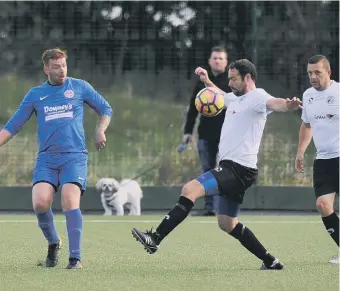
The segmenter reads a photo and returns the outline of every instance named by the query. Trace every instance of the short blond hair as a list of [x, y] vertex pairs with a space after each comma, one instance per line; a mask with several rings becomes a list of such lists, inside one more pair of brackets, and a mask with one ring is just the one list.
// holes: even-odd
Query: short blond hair
[[52, 60], [56, 60], [62, 58], [68, 59], [67, 58], [67, 54], [66, 50], [62, 50], [59, 48], [53, 48], [55, 49], [51, 49], [44, 51], [44, 53], [42, 55], [42, 60], [44, 65], [48, 65], [49, 61]]

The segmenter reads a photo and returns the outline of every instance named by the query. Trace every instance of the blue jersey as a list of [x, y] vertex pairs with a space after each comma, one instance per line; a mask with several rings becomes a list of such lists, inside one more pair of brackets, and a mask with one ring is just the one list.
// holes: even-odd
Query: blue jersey
[[13, 136], [21, 129], [25, 122], [29, 120], [33, 113], [37, 115], [38, 129], [39, 153], [45, 152], [58, 153], [71, 153], [80, 152], [87, 153], [83, 123], [84, 115], [84, 102], [92, 108], [101, 116], [104, 115], [112, 116], [112, 109], [106, 100], [87, 82], [83, 80], [67, 77], [63, 85], [53, 86], [47, 82], [37, 87], [32, 88], [26, 95], [15, 113], [7, 123], [4, 128]]

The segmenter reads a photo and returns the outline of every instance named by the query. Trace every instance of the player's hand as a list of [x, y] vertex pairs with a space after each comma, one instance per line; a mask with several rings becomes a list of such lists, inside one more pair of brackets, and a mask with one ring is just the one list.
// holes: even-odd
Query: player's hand
[[207, 70], [206, 70], [201, 67], [199, 67], [195, 69], [195, 74], [199, 75], [201, 81], [204, 82], [208, 81], [209, 79]]
[[291, 99], [287, 98], [286, 101], [288, 110], [291, 111], [293, 111], [299, 109], [299, 108], [302, 109], [302, 102], [299, 98], [295, 97], [294, 97]]
[[99, 130], [96, 130], [95, 137], [95, 143], [96, 149], [100, 151], [100, 150], [104, 148], [106, 144], [106, 137], [104, 132]]
[[304, 173], [304, 155], [301, 153], [297, 153], [295, 161], [295, 169], [300, 173]]
[[189, 145], [192, 141], [192, 135], [190, 134], [184, 134], [183, 137], [183, 143], [188, 143]]

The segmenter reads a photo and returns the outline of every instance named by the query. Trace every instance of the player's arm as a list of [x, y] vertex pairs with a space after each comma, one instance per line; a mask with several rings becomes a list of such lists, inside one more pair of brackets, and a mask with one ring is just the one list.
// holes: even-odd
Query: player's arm
[[2, 129], [0, 132], [0, 146], [1, 146], [8, 142], [12, 137], [11, 133], [7, 130], [6, 129]]
[[301, 117], [302, 121], [299, 132], [299, 140], [298, 144], [296, 157], [295, 162], [295, 167], [298, 172], [303, 173], [304, 171], [304, 154], [310, 143], [312, 139], [312, 130], [311, 126], [307, 117], [306, 109], [304, 108], [303, 108]]
[[200, 67], [199, 67], [195, 69], [195, 74], [199, 75], [200, 79], [205, 85], [207, 87], [214, 87], [218, 89], [224, 96], [224, 108], [227, 108], [231, 102], [237, 99], [237, 97], [232, 93], [227, 93], [222, 90], [218, 87], [209, 79], [208, 74], [206, 70]]
[[6, 143], [15, 135], [20, 131], [25, 123], [29, 120], [32, 115], [34, 111], [34, 102], [31, 100], [30, 93], [28, 93], [20, 104], [17, 110], [14, 114], [6, 124], [0, 133], [0, 146], [4, 145]]
[[302, 103], [300, 99], [295, 97], [294, 97], [291, 99], [287, 98], [285, 99], [281, 98], [277, 98], [270, 96], [267, 101], [266, 104], [267, 109], [272, 111], [279, 112], [284, 112], [298, 110], [296, 109], [302, 108]]
[[312, 139], [312, 131], [311, 127], [309, 123], [302, 122], [299, 133], [299, 140], [296, 157], [295, 162], [295, 167], [298, 172], [303, 173], [304, 171], [304, 154]]
[[103, 132], [105, 132], [107, 129], [110, 123], [111, 119], [111, 117], [107, 115], [101, 115], [98, 122], [96, 129], [96, 131]]
[[299, 133], [299, 141], [297, 151], [298, 155], [299, 154], [305, 155], [304, 154], [310, 143], [312, 139], [312, 132], [311, 125], [308, 123], [302, 122]]
[[106, 139], [105, 132], [109, 125], [111, 120], [111, 117], [107, 115], [101, 115], [98, 122], [95, 133], [95, 143], [97, 150], [100, 150], [104, 148], [106, 144]]
[[112, 116], [112, 109], [108, 102], [96, 91], [94, 89], [88, 82], [84, 81], [84, 100], [100, 117], [96, 128], [95, 135], [95, 143], [97, 150], [104, 148], [106, 144], [106, 138], [105, 133], [110, 123]]
[[200, 79], [205, 85], [205, 87], [214, 87], [221, 91], [224, 95], [225, 94], [227, 93], [225, 92], [216, 86], [209, 78], [207, 70], [203, 69], [202, 67], [198, 67], [197, 69], [196, 67], [195, 74], [197, 74], [200, 78]]

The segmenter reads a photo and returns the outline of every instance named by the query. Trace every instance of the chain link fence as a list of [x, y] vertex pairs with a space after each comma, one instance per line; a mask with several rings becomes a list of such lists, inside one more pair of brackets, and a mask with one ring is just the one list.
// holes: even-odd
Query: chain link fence
[[[95, 151], [92, 139], [97, 117], [92, 111], [86, 110], [85, 126], [89, 151], [89, 183], [93, 185], [100, 176], [111, 176], [118, 179], [138, 176], [144, 173], [138, 180], [144, 185], [179, 185], [201, 173], [195, 144], [180, 155], [175, 151], [181, 141], [183, 120], [193, 85], [197, 79], [193, 72], [198, 65], [206, 65], [211, 46], [222, 44], [227, 48], [230, 61], [241, 58], [248, 58], [257, 65], [259, 76], [258, 86], [264, 88], [272, 95], [285, 97], [300, 96], [309, 85], [306, 70], [306, 64], [309, 57], [315, 54], [324, 54], [330, 59], [334, 79], [338, 81], [339, 49], [339, 1], [261, 2], [217, 2], [182, 1], [162, 2], [117, 1], [109, 2], [84, 1], [44, 2], [23, 2], [0, 2], [0, 85], [3, 93], [0, 110], [0, 123], [5, 124], [29, 88], [45, 81], [40, 58], [42, 53], [46, 49], [58, 46], [68, 51], [69, 75], [87, 80], [107, 98], [114, 111], [112, 123], [107, 133], [109, 146], [101, 153]], [[269, 116], [259, 155], [259, 184], [270, 185], [311, 185], [311, 168], [315, 150], [312, 145], [307, 153], [307, 169], [304, 175], [294, 173], [294, 161], [300, 123], [300, 112], [285, 114], [276, 113]], [[37, 149], [35, 120], [33, 116], [23, 130], [0, 150], [0, 184], [5, 185], [26, 185], [30, 184]]]

